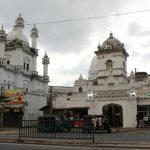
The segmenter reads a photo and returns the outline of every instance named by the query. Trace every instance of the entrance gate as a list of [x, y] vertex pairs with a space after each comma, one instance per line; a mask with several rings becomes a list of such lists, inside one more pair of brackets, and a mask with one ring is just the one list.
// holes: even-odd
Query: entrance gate
[[106, 118], [111, 126], [112, 127], [122, 127], [123, 125], [123, 119], [122, 106], [121, 106], [117, 104], [107, 104], [109, 105], [104, 105], [103, 108], [103, 114]]

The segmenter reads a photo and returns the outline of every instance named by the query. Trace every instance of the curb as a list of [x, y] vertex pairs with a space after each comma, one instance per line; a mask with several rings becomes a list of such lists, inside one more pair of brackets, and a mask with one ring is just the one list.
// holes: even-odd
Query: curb
[[132, 142], [128, 143], [130, 142], [104, 142], [94, 143], [90, 143], [74, 142], [65, 142], [59, 141], [61, 142], [48, 141], [38, 140], [22, 139], [0, 139], [0, 142], [11, 143], [29, 144], [44, 145], [56, 145], [65, 146], [86, 147], [98, 147], [115, 148], [135, 148], [150, 149], [150, 143], [143, 142], [143, 143]]

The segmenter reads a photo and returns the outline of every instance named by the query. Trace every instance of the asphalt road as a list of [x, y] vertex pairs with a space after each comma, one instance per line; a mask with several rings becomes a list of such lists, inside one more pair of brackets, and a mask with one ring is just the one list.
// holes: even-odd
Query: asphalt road
[[23, 144], [7, 143], [0, 143], [0, 149], [3, 150], [82, 150], [80, 149], [85, 150], [94, 150], [92, 149], [97, 150], [143, 150], [141, 149], [134, 149], [132, 148], [133, 149], [126, 148], [128, 149], [122, 148], [102, 148], [96, 147], [98, 148], [94, 147], [81, 147], [65, 146], [57, 146], [41, 145], [37, 145], [27, 144]]

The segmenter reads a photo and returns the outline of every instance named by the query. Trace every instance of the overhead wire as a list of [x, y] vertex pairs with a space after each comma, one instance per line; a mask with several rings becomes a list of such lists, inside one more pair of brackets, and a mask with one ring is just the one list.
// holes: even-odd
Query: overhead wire
[[[146, 9], [148, 10], [140, 10], [128, 12], [120, 13], [118, 13], [110, 15], [106, 15], [96, 16], [88, 17], [73, 19], [59, 20], [50, 21], [46, 22], [41, 22], [31, 23], [27, 23], [24, 25], [38, 25], [51, 24], [64, 23], [71, 22], [82, 21], [87, 20], [98, 19], [102, 18], [115, 17], [117, 18], [117, 16], [127, 15], [132, 14], [138, 13], [149, 12], [150, 10], [150, 9]], [[14, 25], [4, 25], [5, 27], [12, 26]]]

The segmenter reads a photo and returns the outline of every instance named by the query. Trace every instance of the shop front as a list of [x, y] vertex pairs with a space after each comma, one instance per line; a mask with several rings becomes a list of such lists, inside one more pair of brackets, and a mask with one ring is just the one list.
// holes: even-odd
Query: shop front
[[20, 125], [22, 118], [22, 117], [24, 113], [24, 105], [23, 90], [21, 89], [14, 89], [12, 90], [8, 90], [4, 92], [6, 93], [4, 93], [2, 98], [1, 96], [0, 103], [0, 107], [1, 105], [0, 109], [1, 119], [0, 123], [2, 127], [18, 127]]

